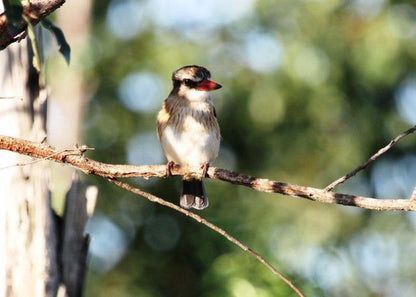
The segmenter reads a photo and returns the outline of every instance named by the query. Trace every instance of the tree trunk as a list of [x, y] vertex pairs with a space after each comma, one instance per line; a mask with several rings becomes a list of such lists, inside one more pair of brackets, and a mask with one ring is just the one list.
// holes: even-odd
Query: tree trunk
[[[0, 150], [0, 195], [1, 199], [0, 216], [0, 296], [11, 297], [78, 297], [82, 296], [89, 238], [83, 234], [86, 221], [92, 213], [96, 194], [94, 189], [87, 211], [87, 199], [86, 195], [88, 187], [75, 178], [66, 197], [64, 216], [60, 218], [52, 212], [49, 186], [50, 165], [48, 161], [35, 161], [23, 156]], [[30, 42], [26, 39], [18, 43], [12, 44], [7, 49], [0, 52], [0, 133], [39, 142], [45, 140], [46, 132], [46, 119], [47, 93], [42, 83], [42, 79], [32, 66], [32, 54]]]
[[[45, 162], [34, 162], [30, 165], [20, 166], [12, 166], [18, 164], [30, 163], [31, 159], [1, 151], [0, 156], [0, 183], [2, 206], [0, 210], [0, 296], [16, 296], [53, 296], [57, 290], [56, 282], [52, 277], [57, 275], [56, 254], [55, 244], [56, 240], [52, 215], [50, 205], [50, 197], [48, 189], [48, 169]], [[17, 44], [13, 44], [0, 53], [0, 75], [1, 79], [0, 92], [2, 98], [0, 102], [0, 133], [41, 142], [46, 137], [46, 107], [47, 95], [45, 89], [41, 87], [38, 73], [32, 68], [30, 42], [26, 39]]]

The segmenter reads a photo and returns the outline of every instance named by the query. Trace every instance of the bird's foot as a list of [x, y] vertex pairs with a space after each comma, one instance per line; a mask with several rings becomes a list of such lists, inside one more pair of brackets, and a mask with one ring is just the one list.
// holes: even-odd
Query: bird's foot
[[202, 171], [202, 177], [206, 177], [207, 175], [207, 174], [210, 164], [208, 162], [204, 163], [201, 167]]
[[172, 172], [171, 171], [174, 165], [174, 162], [173, 161], [169, 161], [166, 165], [166, 169], [165, 173], [166, 177], [168, 177], [172, 175]]

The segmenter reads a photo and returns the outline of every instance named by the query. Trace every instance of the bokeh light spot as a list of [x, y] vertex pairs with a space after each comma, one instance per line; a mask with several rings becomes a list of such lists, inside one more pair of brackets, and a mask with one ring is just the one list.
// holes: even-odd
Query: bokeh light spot
[[399, 88], [395, 95], [395, 99], [397, 108], [399, 113], [403, 120], [412, 125], [416, 125], [416, 75], [406, 80]]
[[234, 21], [252, 12], [253, 5], [256, 0], [235, 0], [225, 1], [219, 0], [203, 1], [181, 0], [174, 1], [172, 0], [157, 0], [153, 1], [149, 1], [149, 12], [152, 16], [152, 20], [162, 27], [178, 29], [185, 34], [187, 29], [195, 30], [202, 30], [209, 31], [218, 27]]
[[280, 122], [284, 119], [286, 105], [283, 96], [270, 84], [267, 86], [257, 87], [252, 93], [250, 97], [249, 104], [249, 113], [254, 122], [260, 126], [264, 128], [268, 127], [272, 129], [274, 125]]
[[324, 82], [328, 76], [330, 63], [326, 55], [322, 50], [312, 47], [306, 47], [299, 52], [296, 57], [294, 63], [295, 71], [298, 77], [305, 82], [311, 85], [316, 85], [320, 84]]
[[388, 18], [390, 29], [395, 36], [402, 39], [408, 39], [413, 38], [416, 34], [416, 21], [415, 23], [416, 15], [416, 9], [408, 4], [399, 4], [391, 7], [388, 13]]
[[363, 233], [357, 235], [351, 242], [351, 253], [362, 271], [363, 279], [367, 284], [368, 286], [377, 291], [384, 284], [389, 275], [394, 274], [398, 267], [398, 254], [399, 248], [396, 239], [390, 236], [384, 234], [363, 232]]
[[230, 285], [230, 291], [231, 291], [233, 295], [231, 296], [242, 297], [246, 297], [257, 296], [257, 293], [255, 287], [248, 281], [244, 279], [240, 278], [236, 278], [231, 280]]
[[274, 71], [280, 67], [283, 61], [284, 54], [284, 50], [283, 46], [278, 37], [270, 35], [270, 34], [254, 32], [255, 33], [249, 33], [245, 41], [245, 54], [244, 56], [246, 65], [253, 70], [260, 73], [269, 73]]
[[123, 40], [127, 40], [133, 38], [139, 34], [143, 30], [145, 22], [143, 7], [139, 1], [131, 0], [124, 1], [118, 0], [113, 0], [109, 5], [108, 10], [107, 8], [106, 24], [111, 33], [118, 38]]
[[351, 12], [352, 12], [364, 18], [366, 18], [370, 19], [375, 17], [378, 16], [383, 9], [385, 5], [386, 0], [354, 0], [349, 2], [351, 2]]
[[376, 192], [377, 197], [384, 198], [390, 198], [394, 197], [401, 198], [409, 198], [411, 195], [413, 190], [416, 185], [416, 156], [412, 155], [407, 155], [399, 159], [391, 160], [381, 160], [373, 166], [374, 168], [371, 173], [371, 181]]
[[147, 164], [159, 164], [163, 162], [164, 156], [158, 140], [156, 134], [157, 133], [149, 132], [147, 133], [141, 133], [137, 134], [132, 137], [127, 145], [127, 160], [129, 164], [142, 165]]
[[135, 112], [152, 112], [159, 108], [163, 99], [162, 90], [162, 83], [159, 77], [154, 74], [146, 72], [134, 72], [127, 75], [121, 82], [118, 89], [118, 94], [121, 101], [125, 107]]
[[111, 269], [115, 265], [117, 264], [124, 254], [127, 248], [128, 243], [121, 229], [108, 218], [99, 213], [95, 213], [93, 217], [88, 222], [86, 229], [86, 233], [90, 234], [92, 239], [89, 248], [89, 252], [91, 256], [91, 261], [90, 268], [99, 273], [104, 273]]

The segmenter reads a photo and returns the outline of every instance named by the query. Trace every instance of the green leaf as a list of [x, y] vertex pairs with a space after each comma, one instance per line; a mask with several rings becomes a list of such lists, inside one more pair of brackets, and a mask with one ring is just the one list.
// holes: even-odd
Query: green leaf
[[20, 0], [3, 0], [3, 4], [4, 6], [5, 12], [8, 22], [8, 27], [9, 31], [13, 36], [18, 34], [19, 32], [19, 24], [21, 23], [22, 19], [23, 7]]
[[59, 51], [61, 52], [65, 59], [68, 64], [70, 63], [70, 47], [66, 40], [64, 35], [61, 29], [56, 26], [50, 21], [46, 19], [42, 19], [41, 22], [42, 26], [52, 32], [56, 39], [57, 43], [59, 47]]
[[27, 27], [28, 37], [30, 38], [33, 52], [33, 58], [32, 63], [34, 68], [39, 72], [40, 72], [41, 66], [41, 58], [38, 43], [36, 37], [34, 26], [31, 23], [29, 18], [25, 16], [23, 16], [23, 18], [26, 22], [27, 23]]

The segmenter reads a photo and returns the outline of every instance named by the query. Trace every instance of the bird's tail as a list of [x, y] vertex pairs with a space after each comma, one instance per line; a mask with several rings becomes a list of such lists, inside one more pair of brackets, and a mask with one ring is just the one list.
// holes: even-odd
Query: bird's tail
[[192, 208], [196, 209], [201, 210], [209, 206], [208, 198], [206, 195], [202, 180], [192, 179], [194, 180], [183, 180], [182, 193], [180, 199], [180, 206], [187, 209]]

